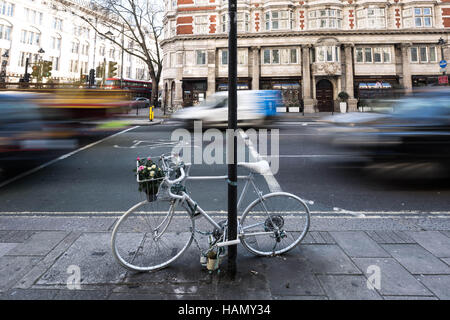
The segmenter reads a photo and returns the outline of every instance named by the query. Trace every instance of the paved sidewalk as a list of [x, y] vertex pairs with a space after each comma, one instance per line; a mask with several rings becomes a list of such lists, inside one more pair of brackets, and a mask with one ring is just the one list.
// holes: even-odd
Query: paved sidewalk
[[[235, 281], [230, 281], [220, 275], [208, 273], [199, 263], [199, 255], [195, 245], [170, 267], [154, 273], [138, 273], [128, 272], [117, 264], [112, 255], [110, 247], [111, 230], [118, 217], [104, 216], [90, 216], [78, 217], [59, 215], [53, 216], [0, 216], [0, 299], [237, 299], [450, 299], [450, 218], [347, 218], [313, 217], [310, 231], [302, 244], [290, 253], [280, 257], [262, 258], [253, 256], [239, 246], [238, 253], [238, 273]], [[81, 282], [80, 289], [69, 290], [67, 283], [75, 275], [79, 267]], [[379, 270], [381, 276], [378, 289], [368, 289], [367, 279], [372, 280]], [[377, 281], [371, 283], [378, 287]]]

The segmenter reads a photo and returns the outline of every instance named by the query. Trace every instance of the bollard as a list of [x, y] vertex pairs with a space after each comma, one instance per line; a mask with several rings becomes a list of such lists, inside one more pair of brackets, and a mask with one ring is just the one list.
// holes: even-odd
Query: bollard
[[153, 121], [154, 116], [153, 107], [155, 106], [150, 106], [149, 109], [149, 120], [152, 121]]

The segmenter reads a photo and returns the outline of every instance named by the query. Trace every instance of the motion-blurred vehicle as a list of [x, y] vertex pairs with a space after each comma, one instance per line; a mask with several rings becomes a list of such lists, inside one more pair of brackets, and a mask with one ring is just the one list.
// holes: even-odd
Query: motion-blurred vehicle
[[[277, 110], [282, 104], [281, 90], [243, 90], [237, 92], [237, 120], [239, 126], [254, 125], [263, 124], [276, 116]], [[212, 94], [199, 104], [195, 106], [187, 107], [176, 112], [172, 116], [173, 119], [185, 121], [188, 126], [192, 126], [194, 121], [202, 121], [202, 126], [223, 126], [227, 124], [228, 120], [228, 92], [223, 91]]]
[[72, 149], [77, 146], [77, 141], [74, 137], [74, 131], [70, 128], [66, 127], [64, 123], [46, 119], [48, 114], [44, 115], [38, 104], [33, 101], [39, 96], [31, 94], [21, 94], [9, 92], [4, 92], [0, 94], [0, 168], [5, 168], [18, 165], [21, 160], [29, 161], [34, 160], [45, 155], [48, 151], [55, 150]]
[[403, 171], [404, 174], [427, 173], [447, 171], [450, 165], [450, 90], [429, 90], [401, 98], [393, 106], [393, 111], [386, 113], [349, 113], [321, 119], [329, 125], [319, 130], [323, 133], [328, 133], [324, 138], [334, 145], [351, 150], [360, 152], [372, 162], [374, 167], [392, 171]]
[[148, 98], [142, 97], [135, 97], [132, 103], [132, 107], [135, 108], [146, 108], [150, 107], [150, 101]]

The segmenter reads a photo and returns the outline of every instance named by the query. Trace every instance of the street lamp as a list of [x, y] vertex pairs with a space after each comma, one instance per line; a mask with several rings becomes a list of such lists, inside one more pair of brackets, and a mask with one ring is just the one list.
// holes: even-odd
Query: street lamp
[[43, 55], [45, 52], [41, 47], [38, 51], [40, 59], [41, 60], [43, 60]]

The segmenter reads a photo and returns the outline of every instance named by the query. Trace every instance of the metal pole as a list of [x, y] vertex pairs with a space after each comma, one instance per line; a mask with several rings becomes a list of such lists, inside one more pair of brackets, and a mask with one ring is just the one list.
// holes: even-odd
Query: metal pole
[[[232, 132], [226, 138], [234, 140], [228, 142], [228, 190], [228, 240], [233, 240], [237, 239], [237, 138], [234, 133], [237, 128], [237, 24], [236, 20], [237, 0], [230, 0], [228, 9], [229, 11], [229, 25], [228, 56], [229, 58], [228, 65], [228, 132]], [[234, 277], [236, 273], [236, 267], [237, 245], [232, 245], [228, 247], [228, 272], [231, 277]]]
[[124, 60], [123, 62], [124, 56], [124, 26], [122, 23], [122, 38], [121, 45], [122, 43], [121, 52], [121, 77], [120, 86], [122, 90], [123, 84], [123, 66]]
[[[29, 59], [27, 56], [25, 64], [25, 70], [24, 79], [26, 80], [28, 79], [28, 69], [29, 63]], [[29, 81], [27, 81], [25, 81], [27, 82]]]

